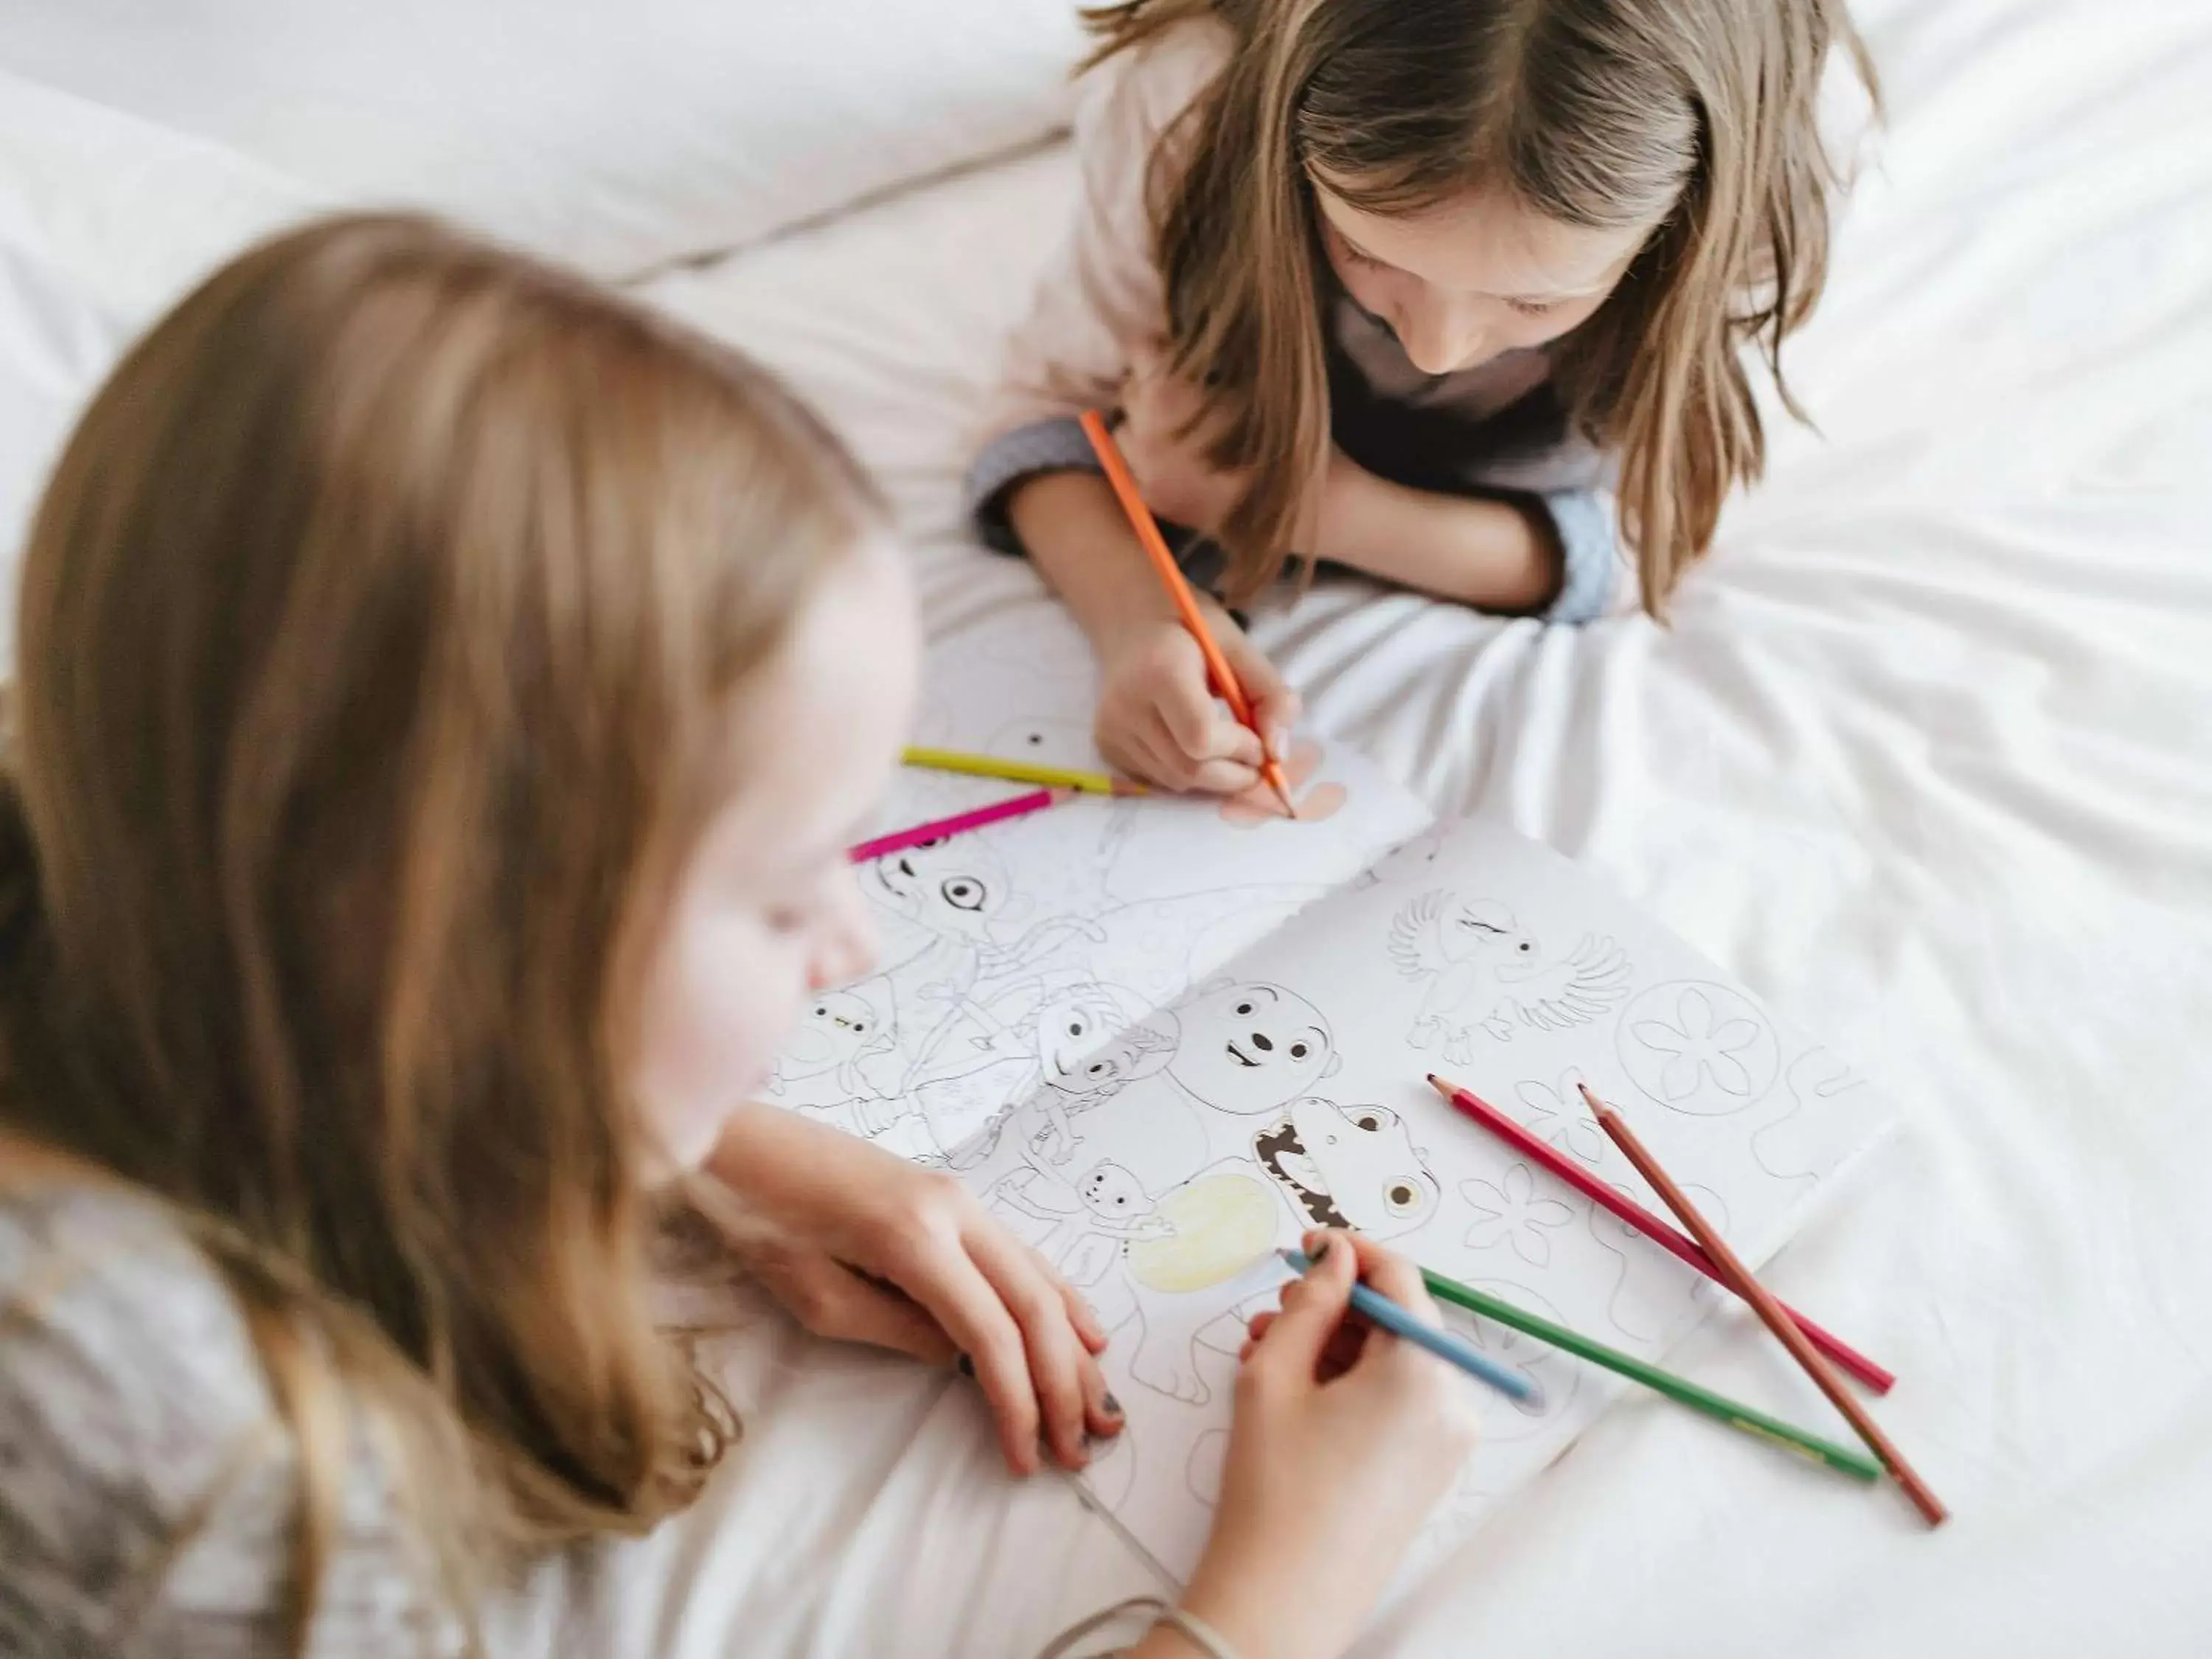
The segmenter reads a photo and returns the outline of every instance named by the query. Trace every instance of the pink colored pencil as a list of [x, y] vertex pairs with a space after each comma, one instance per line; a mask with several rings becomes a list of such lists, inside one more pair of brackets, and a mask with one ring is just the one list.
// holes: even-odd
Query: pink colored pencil
[[978, 809], [916, 825], [857, 845], [849, 849], [849, 860], [856, 863], [873, 860], [925, 842], [971, 831], [1000, 821], [1039, 811], [1053, 805], [1056, 796], [1050, 789], [1038, 789]]
[[[1693, 1239], [1535, 1138], [1493, 1106], [1467, 1090], [1431, 1073], [1426, 1080], [1457, 1109], [1708, 1278], [1733, 1291], [1735, 1287], [1717, 1264]], [[1896, 1376], [1808, 1318], [1784, 1305], [1784, 1310], [1808, 1340], [1875, 1394], [1887, 1395], [1894, 1385]]]

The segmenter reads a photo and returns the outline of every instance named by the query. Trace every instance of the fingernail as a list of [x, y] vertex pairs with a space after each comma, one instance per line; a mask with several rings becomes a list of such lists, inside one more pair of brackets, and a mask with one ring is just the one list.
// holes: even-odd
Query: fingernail
[[1109, 1390], [1103, 1397], [1102, 1405], [1104, 1411], [1110, 1416], [1118, 1419], [1124, 1415], [1123, 1409], [1117, 1399]]
[[963, 1352], [958, 1355], [956, 1361], [956, 1368], [963, 1375], [972, 1379], [977, 1375], [974, 1361], [969, 1354]]

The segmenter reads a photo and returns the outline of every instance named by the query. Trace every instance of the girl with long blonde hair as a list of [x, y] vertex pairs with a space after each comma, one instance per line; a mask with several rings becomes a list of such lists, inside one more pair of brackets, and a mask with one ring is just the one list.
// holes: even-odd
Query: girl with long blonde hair
[[[1840, 0], [1123, 0], [1087, 14], [1097, 39], [1076, 126], [1083, 185], [1073, 240], [1018, 335], [969, 489], [985, 540], [1030, 556], [1089, 632], [1103, 668], [1096, 737], [1107, 758], [1140, 778], [1176, 787], [1235, 792], [1254, 785], [1262, 744], [1215, 705], [1199, 654], [1167, 607], [1072, 417], [1087, 404], [1117, 411], [1120, 443], [1154, 512], [1189, 533], [1186, 566], [1231, 607], [1252, 600], [1292, 566], [1338, 565], [1485, 610], [1580, 623], [1607, 608], [1619, 567], [1632, 563], [1655, 616], [1711, 541], [1725, 496], [1761, 472], [1765, 439], [1745, 354], [1754, 351], [1779, 385], [1781, 343], [1812, 311], [1825, 281], [1833, 172], [1815, 119], [1824, 67], [1838, 47], [1873, 82]], [[1298, 700], [1218, 605], [1214, 628], [1279, 751]]]
[[[704, 1217], [810, 1328], [967, 1370], [988, 1397], [1012, 1467], [1078, 1466], [1120, 1420], [1094, 1359], [1106, 1340], [1084, 1303], [953, 1182], [793, 1114], [750, 1104], [806, 996], [865, 969], [872, 947], [845, 854], [892, 768], [908, 716], [918, 642], [908, 585], [872, 489], [831, 434], [747, 361], [572, 279], [422, 221], [366, 216], [310, 226], [247, 252], [181, 303], [116, 368], [63, 453], [29, 536], [0, 809], [0, 1651], [52, 1655], [397, 1656], [475, 1651], [507, 1568], [569, 1540], [648, 1528], [695, 1496], [737, 1432], [732, 1413], [652, 1312], [648, 1247], [669, 1219]], [[1140, 1650], [1171, 1656], [1200, 1620], [1266, 1653], [1289, 1625], [1340, 1645], [1437, 1487], [1436, 1448], [1466, 1444], [1466, 1407], [1432, 1364], [1378, 1340], [1338, 1376], [1354, 1270], [1425, 1307], [1406, 1265], [1350, 1240], [1257, 1336], [1207, 1572]]]

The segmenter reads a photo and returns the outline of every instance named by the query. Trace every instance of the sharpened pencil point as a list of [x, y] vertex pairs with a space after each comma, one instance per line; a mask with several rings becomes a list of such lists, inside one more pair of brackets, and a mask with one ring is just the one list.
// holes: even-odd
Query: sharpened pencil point
[[1603, 1113], [1609, 1109], [1606, 1103], [1595, 1094], [1587, 1083], [1577, 1079], [1577, 1087], [1583, 1099], [1594, 1113]]
[[1425, 1073], [1426, 1079], [1430, 1085], [1440, 1094], [1449, 1098], [1456, 1092], [1455, 1086], [1448, 1083], [1434, 1073]]

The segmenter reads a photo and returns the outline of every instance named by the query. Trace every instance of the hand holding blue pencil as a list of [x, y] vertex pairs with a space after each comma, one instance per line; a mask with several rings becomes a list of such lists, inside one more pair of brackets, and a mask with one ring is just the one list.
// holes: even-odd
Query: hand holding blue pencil
[[[1517, 1401], [1528, 1401], [1536, 1394], [1534, 1385], [1525, 1377], [1497, 1364], [1468, 1343], [1449, 1332], [1423, 1322], [1396, 1303], [1365, 1285], [1355, 1281], [1351, 1291], [1351, 1307], [1378, 1328], [1414, 1344]], [[1283, 1249], [1278, 1253], [1292, 1269], [1304, 1275], [1315, 1265], [1301, 1249]]]

